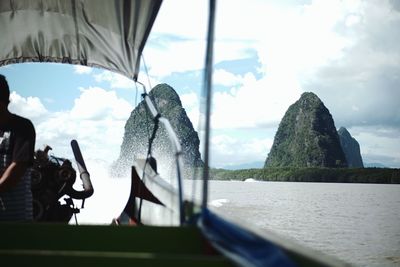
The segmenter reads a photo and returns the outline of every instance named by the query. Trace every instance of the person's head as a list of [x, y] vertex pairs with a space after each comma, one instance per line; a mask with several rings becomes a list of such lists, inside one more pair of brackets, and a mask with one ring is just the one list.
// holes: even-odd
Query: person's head
[[9, 103], [10, 90], [9, 89], [8, 83], [5, 76], [0, 74], [0, 102], [6, 105], [6, 107]]

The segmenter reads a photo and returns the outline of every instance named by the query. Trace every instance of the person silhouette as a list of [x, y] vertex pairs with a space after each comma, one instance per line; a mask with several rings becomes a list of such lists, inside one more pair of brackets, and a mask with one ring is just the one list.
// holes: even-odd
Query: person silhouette
[[12, 113], [8, 109], [10, 92], [7, 80], [4, 76], [0, 74], [0, 221], [31, 221], [33, 214], [31, 186], [30, 167], [32, 166], [34, 158], [34, 151], [36, 135], [34, 127], [31, 121], [27, 119]]

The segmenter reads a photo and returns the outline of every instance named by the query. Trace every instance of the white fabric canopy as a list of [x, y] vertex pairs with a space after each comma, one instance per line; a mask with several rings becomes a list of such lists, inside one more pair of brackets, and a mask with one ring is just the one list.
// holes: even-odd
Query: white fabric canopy
[[153, 23], [160, 7], [162, 0], [6, 0], [0, 0], [0, 66], [14, 63], [29, 62], [55, 62], [100, 67], [115, 71], [136, 80], [139, 70], [140, 56]]

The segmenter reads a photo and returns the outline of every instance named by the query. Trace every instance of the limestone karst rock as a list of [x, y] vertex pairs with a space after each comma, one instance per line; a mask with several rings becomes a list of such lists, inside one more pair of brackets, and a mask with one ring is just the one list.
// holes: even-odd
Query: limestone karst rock
[[306, 92], [301, 95], [300, 99], [289, 107], [280, 123], [274, 139], [274, 143], [266, 160], [265, 167], [334, 167], [347, 167], [347, 162], [343, 151], [340, 144], [339, 138], [332, 116], [321, 100], [314, 93]]
[[356, 139], [350, 135], [350, 134], [346, 128], [342, 127], [338, 130], [338, 133], [340, 140], [341, 145], [347, 161], [349, 167], [356, 168], [362, 168], [364, 167], [360, 151], [360, 146]]
[[[166, 84], [159, 84], [152, 89], [149, 93], [150, 98], [153, 100], [157, 108], [162, 115], [170, 121], [172, 127], [175, 131], [181, 144], [183, 153], [183, 164], [185, 169], [202, 166], [203, 164], [199, 150], [199, 137], [185, 111], [178, 95], [172, 87]], [[112, 165], [112, 173], [115, 175], [128, 172], [135, 158], [146, 158], [148, 147], [148, 140], [153, 131], [154, 124], [149, 112], [143, 100], [132, 112], [125, 126], [125, 131], [118, 160]], [[176, 164], [173, 150], [168, 135], [164, 126], [160, 123], [152, 148], [152, 154], [157, 160], [159, 172], [164, 176], [173, 176], [174, 169]]]

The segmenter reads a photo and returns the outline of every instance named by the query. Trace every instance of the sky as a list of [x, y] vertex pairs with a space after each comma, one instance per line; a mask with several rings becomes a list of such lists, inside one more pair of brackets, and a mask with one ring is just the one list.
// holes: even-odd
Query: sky
[[[400, 0], [360, 1], [317, 0], [313, 1], [219, 0], [217, 5], [213, 81], [214, 90], [212, 116], [211, 167], [230, 167], [245, 164], [257, 163], [262, 166], [272, 145], [275, 132], [287, 108], [297, 100], [303, 92], [313, 92], [318, 95], [332, 114], [337, 128], [344, 126], [359, 143], [364, 163], [379, 163], [389, 167], [400, 167], [400, 27]], [[85, 158], [107, 165], [118, 158], [126, 121], [134, 108], [141, 99], [134, 83], [123, 76], [99, 69], [59, 64], [29, 64], [25, 63], [0, 67], [0, 73], [7, 77], [12, 92], [10, 110], [32, 120], [37, 132], [36, 148], [43, 148], [45, 144], [52, 146], [54, 155], [72, 158], [69, 141], [77, 138]], [[198, 130], [200, 97], [205, 51], [207, 1], [194, 0], [190, 1], [164, 0], [143, 53], [149, 77], [142, 70], [138, 79], [150, 88], [159, 83], [168, 83], [177, 91], [194, 126]]]

